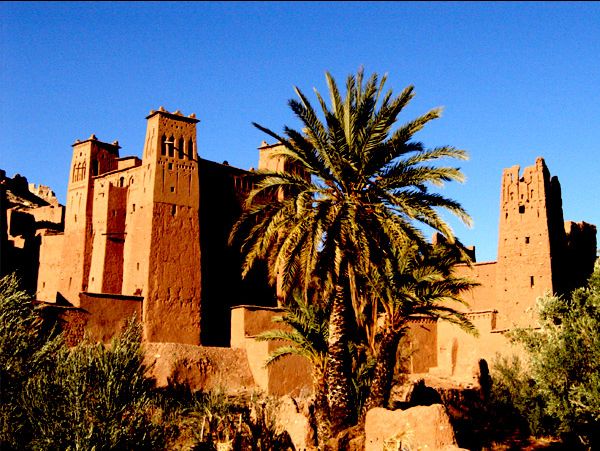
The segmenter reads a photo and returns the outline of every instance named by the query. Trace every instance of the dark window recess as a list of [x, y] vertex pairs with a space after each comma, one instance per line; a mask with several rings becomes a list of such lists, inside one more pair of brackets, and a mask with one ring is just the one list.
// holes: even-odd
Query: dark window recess
[[534, 285], [534, 276], [530, 276], [530, 287], [533, 287]]
[[525, 214], [525, 207], [524, 205], [520, 205], [519, 208], [519, 213], [523, 214], [524, 212]]
[[525, 243], [528, 244], [529, 244], [530, 240], [530, 238], [529, 237], [525, 237]]

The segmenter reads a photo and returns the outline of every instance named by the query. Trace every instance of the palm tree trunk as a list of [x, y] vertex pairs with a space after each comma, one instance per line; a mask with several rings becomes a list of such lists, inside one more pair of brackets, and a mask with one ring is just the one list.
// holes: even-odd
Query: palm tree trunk
[[321, 450], [322, 449], [327, 440], [330, 438], [329, 411], [327, 396], [326, 378], [324, 372], [322, 371], [313, 370], [313, 385], [315, 394], [314, 409], [314, 417], [317, 436], [317, 444]]
[[385, 407], [389, 399], [392, 386], [394, 371], [396, 363], [397, 348], [401, 337], [401, 333], [387, 326], [382, 334], [378, 347], [377, 360], [370, 392], [364, 405], [361, 413], [360, 422], [364, 423], [367, 411], [375, 407]]
[[330, 416], [331, 432], [334, 436], [342, 430], [352, 425], [355, 416], [353, 412], [351, 374], [351, 359], [348, 347], [348, 340], [349, 330], [347, 306], [343, 287], [338, 284], [335, 289], [329, 324], [328, 349], [327, 379], [329, 412]]

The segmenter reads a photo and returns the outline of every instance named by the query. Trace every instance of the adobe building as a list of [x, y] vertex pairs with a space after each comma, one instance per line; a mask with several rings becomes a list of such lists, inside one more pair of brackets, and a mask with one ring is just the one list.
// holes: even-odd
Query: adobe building
[[[254, 337], [263, 330], [274, 327], [270, 318], [278, 313], [276, 289], [267, 285], [266, 268], [257, 268], [243, 281], [240, 274], [241, 257], [238, 249], [227, 244], [231, 228], [241, 212], [242, 202], [252, 187], [248, 171], [198, 158], [195, 115], [168, 112], [162, 108], [147, 115], [147, 131], [142, 157], [120, 157], [120, 144], [102, 142], [95, 137], [73, 143], [65, 210], [45, 187], [28, 187], [25, 178], [0, 176], [0, 236], [2, 247], [2, 274], [17, 267], [35, 266], [28, 282], [39, 300], [51, 303], [62, 312], [70, 339], [81, 340], [84, 330], [95, 339], [108, 341], [134, 313], [141, 320], [146, 343], [171, 343], [189, 347], [184, 361], [191, 361], [190, 355], [208, 353], [206, 346], [221, 346], [218, 355], [239, 361], [241, 351], [256, 383], [270, 393], [288, 392], [302, 380], [311, 385], [307, 363], [293, 359], [266, 370], [262, 365], [275, 343], [259, 342]], [[521, 175], [518, 165], [504, 170], [502, 177], [497, 261], [458, 265], [456, 272], [481, 284], [464, 296], [469, 305], [467, 313], [480, 332], [478, 338], [466, 334], [452, 324], [416, 317], [410, 325], [411, 370], [414, 374], [427, 372], [458, 378], [471, 378], [481, 358], [491, 362], [497, 352], [510, 350], [505, 332], [515, 326], [535, 326], [535, 299], [548, 292], [563, 294], [584, 283], [592, 270], [596, 255], [596, 227], [587, 223], [564, 222], [560, 186], [557, 177], [551, 177], [542, 157], [525, 169]], [[272, 155], [279, 146], [263, 143], [259, 149], [259, 169], [295, 171], [283, 158]]]
[[596, 226], [583, 222], [563, 221], [561, 189], [557, 176], [551, 177], [543, 158], [537, 158], [534, 165], [525, 168], [521, 175], [519, 165], [503, 170], [501, 185], [498, 248], [498, 261], [474, 262], [472, 266], [460, 265], [456, 266], [456, 274], [470, 279], [480, 284], [462, 297], [470, 305], [466, 312], [479, 331], [479, 338], [468, 335], [453, 325], [424, 318], [416, 319], [411, 326], [415, 354], [412, 361], [413, 372], [432, 372], [443, 375], [468, 378], [476, 371], [480, 358], [492, 363], [496, 353], [510, 351], [511, 347], [505, 333], [515, 327], [536, 327], [536, 299], [548, 293], [563, 295], [584, 284], [592, 273], [596, 256]]
[[[102, 142], [93, 135], [88, 139], [74, 142], [65, 207], [52, 204], [62, 215], [50, 233], [40, 229], [42, 205], [28, 210], [30, 215], [36, 215], [38, 227], [29, 227], [27, 237], [35, 236], [37, 252], [28, 256], [31, 262], [38, 262], [33, 288], [38, 300], [65, 307], [71, 328], [80, 334], [84, 328], [95, 338], [106, 340], [134, 313], [142, 320], [144, 337], [147, 342], [171, 342], [197, 345], [230, 346], [231, 307], [236, 305], [277, 306], [274, 289], [268, 286], [264, 267], [256, 269], [243, 281], [240, 274], [241, 255], [237, 250], [227, 245], [229, 233], [240, 212], [244, 197], [252, 187], [248, 177], [251, 172], [199, 158], [197, 152], [195, 115], [184, 116], [178, 111], [171, 113], [162, 108], [147, 115], [147, 131], [142, 157], [120, 157], [120, 144]], [[3, 202], [10, 227], [4, 227], [4, 246], [25, 247], [23, 233], [15, 226], [20, 207]], [[258, 168], [277, 168], [283, 163], [269, 155], [275, 147], [263, 144]], [[18, 189], [3, 189], [4, 196]]]
[[25, 289], [31, 292], [35, 292], [37, 287], [38, 271], [38, 265], [42, 236], [49, 237], [62, 232], [64, 220], [64, 207], [58, 203], [54, 193], [47, 187], [42, 185], [28, 184], [27, 179], [17, 173], [13, 178], [7, 177], [4, 170], [0, 170], [0, 275], [17, 272], [21, 279]]

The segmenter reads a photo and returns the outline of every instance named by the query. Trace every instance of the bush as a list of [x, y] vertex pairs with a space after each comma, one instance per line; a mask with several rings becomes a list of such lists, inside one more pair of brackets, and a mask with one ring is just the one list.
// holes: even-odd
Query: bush
[[19, 288], [20, 282], [14, 274], [0, 278], [0, 449], [21, 449], [31, 438], [32, 431], [29, 417], [23, 407], [24, 389], [29, 379], [35, 375], [43, 372], [54, 360], [56, 354], [62, 345], [61, 340], [56, 337], [51, 325], [45, 321], [27, 293]]
[[287, 451], [295, 449], [287, 432], [279, 430], [276, 425], [276, 405], [273, 400], [254, 395], [248, 400], [241, 397], [227, 397], [223, 391], [215, 390], [207, 393], [197, 393], [195, 402], [189, 410], [186, 421], [193, 427], [195, 442], [193, 449], [197, 451], [206, 450], [229, 449], [235, 451]]
[[575, 290], [567, 300], [552, 296], [542, 297], [539, 302], [539, 329], [523, 329], [515, 331], [512, 338], [524, 346], [529, 356], [529, 368], [525, 370], [505, 363], [497, 366], [496, 377], [498, 386], [496, 395], [511, 400], [514, 407], [526, 420], [531, 432], [536, 435], [543, 433], [558, 433], [565, 442], [578, 443], [589, 450], [598, 445], [600, 430], [600, 264], [597, 264], [587, 287]]
[[132, 321], [120, 336], [114, 339], [109, 347], [99, 344], [83, 343], [71, 349], [66, 346], [26, 293], [20, 290], [16, 276], [8, 276], [0, 279], [0, 449], [161, 449], [163, 441], [162, 429], [153, 421], [154, 409], [151, 398], [152, 381], [145, 377], [146, 368], [143, 363], [140, 326]]
[[143, 363], [143, 352], [140, 345], [141, 331], [139, 324], [131, 322], [121, 335], [112, 340], [110, 347], [99, 344], [83, 343], [71, 349], [63, 346], [58, 352], [55, 365], [29, 379], [25, 388], [24, 407], [28, 414], [34, 434], [31, 447], [38, 449], [155, 449], [162, 447], [163, 439], [162, 428], [153, 421], [152, 381], [145, 377], [146, 368]]

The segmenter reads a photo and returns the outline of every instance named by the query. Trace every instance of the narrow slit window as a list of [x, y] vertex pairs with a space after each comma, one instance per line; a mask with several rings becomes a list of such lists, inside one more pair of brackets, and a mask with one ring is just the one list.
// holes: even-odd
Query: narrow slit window
[[194, 155], [193, 150], [194, 149], [193, 140], [191, 139], [189, 139], [187, 149], [187, 157], [189, 160], [193, 160], [194, 159]]
[[182, 138], [180, 138], [178, 142], [178, 157], [179, 159], [183, 159], [184, 157], [184, 139]]
[[166, 156], [166, 136], [163, 134], [161, 138], [161, 154], [162, 156]]
[[534, 276], [530, 276], [530, 287], [533, 287], [535, 283], [534, 278]]
[[168, 156], [172, 158], [174, 157], [174, 137], [171, 135], [169, 139], [168, 146]]

